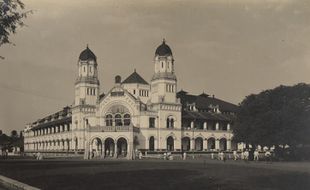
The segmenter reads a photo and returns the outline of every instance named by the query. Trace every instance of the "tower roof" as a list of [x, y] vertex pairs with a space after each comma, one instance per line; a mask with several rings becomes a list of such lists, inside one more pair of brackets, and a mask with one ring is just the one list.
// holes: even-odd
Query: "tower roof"
[[123, 84], [134, 83], [144, 84], [148, 85], [148, 84], [136, 71], [135, 69], [134, 72], [129, 76], [122, 82]]
[[94, 53], [89, 49], [88, 44], [86, 48], [86, 49], [81, 52], [79, 58], [80, 60], [84, 61], [88, 60], [92, 60], [96, 61], [96, 57]]
[[172, 52], [169, 46], [166, 44], [165, 39], [163, 39], [163, 41], [161, 45], [157, 47], [155, 54], [156, 57], [156, 55], [163, 56], [168, 56], [172, 55]]

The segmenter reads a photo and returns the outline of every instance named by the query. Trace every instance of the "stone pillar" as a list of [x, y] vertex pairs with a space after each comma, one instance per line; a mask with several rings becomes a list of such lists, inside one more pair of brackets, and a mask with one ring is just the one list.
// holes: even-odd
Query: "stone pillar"
[[231, 139], [227, 139], [226, 146], [227, 146], [227, 150], [231, 150]]
[[203, 149], [206, 150], [208, 149], [208, 142], [206, 138], [204, 139], [203, 140]]
[[207, 130], [207, 122], [204, 122], [203, 125], [203, 129], [206, 130]]
[[195, 139], [193, 138], [191, 138], [190, 143], [190, 148], [191, 150], [195, 150]]
[[227, 126], [227, 131], [228, 131], [232, 130], [230, 128], [230, 123], [228, 123]]
[[160, 148], [158, 146], [158, 142], [157, 138], [154, 137], [154, 147], [155, 151]]
[[191, 129], [195, 128], [194, 127], [194, 121], [191, 121]]
[[114, 146], [114, 153], [113, 157], [116, 158], [117, 158], [117, 141], [115, 141]]
[[215, 149], [218, 150], [220, 149], [220, 140], [218, 139], [216, 139], [215, 144]]
[[219, 123], [217, 121], [216, 126], [216, 130], [219, 130]]
[[150, 138], [146, 139], [145, 144], [145, 149], [149, 149], [149, 139]]
[[127, 159], [130, 160], [132, 159], [133, 146], [133, 142], [128, 142], [127, 145]]

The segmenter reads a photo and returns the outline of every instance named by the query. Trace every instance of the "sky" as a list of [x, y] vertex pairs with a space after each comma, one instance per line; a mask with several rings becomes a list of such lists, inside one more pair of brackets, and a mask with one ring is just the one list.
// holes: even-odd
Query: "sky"
[[194, 0], [190, 1], [180, 0], [154, 0], [150, 1], [126, 0], [24, 0], [27, 10], [35, 11], [25, 20], [26, 27], [19, 28], [16, 34], [11, 36], [11, 40], [15, 45], [4, 45], [0, 47], [0, 55], [5, 57], [0, 63], [0, 129], [7, 133], [14, 129], [22, 130], [26, 124], [56, 112], [64, 107], [73, 103], [74, 97], [74, 83], [77, 76], [77, 63], [80, 52], [85, 50], [87, 43], [98, 59], [99, 75], [101, 92], [107, 92], [114, 85], [114, 76], [119, 75], [124, 79], [136, 69], [143, 78], [150, 82], [154, 70], [153, 60], [155, 51], [164, 38], [172, 50], [175, 61], [175, 70], [178, 81], [178, 90], [182, 89], [192, 94], [199, 94], [203, 92], [236, 104], [240, 103], [247, 95], [259, 93], [263, 90], [273, 88], [279, 85], [292, 85], [302, 82], [310, 84], [310, 1], [298, 0]]

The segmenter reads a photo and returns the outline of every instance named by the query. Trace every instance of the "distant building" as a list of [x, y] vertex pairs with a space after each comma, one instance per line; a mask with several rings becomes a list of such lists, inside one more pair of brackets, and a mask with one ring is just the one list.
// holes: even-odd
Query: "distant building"
[[232, 144], [231, 140], [233, 135], [231, 130], [234, 114], [237, 109], [236, 105], [221, 100], [203, 93], [197, 96], [189, 94], [182, 90], [177, 93], [177, 79], [175, 71], [175, 64], [172, 52], [169, 46], [164, 41], [155, 51], [154, 63], [149, 67], [154, 67], [154, 73], [150, 83], [145, 80], [135, 71], [122, 82], [120, 75], [115, 77], [115, 86], [105, 94], [99, 94], [100, 90], [97, 59], [95, 55], [88, 47], [80, 54], [78, 62], [78, 76], [75, 82], [75, 93], [74, 104], [46, 117], [27, 125], [24, 131], [25, 152], [37, 152], [66, 153], [70, 152], [83, 153], [88, 156], [109, 157], [125, 157], [130, 159], [137, 150], [157, 153], [165, 151], [178, 152], [188, 151], [205, 152], [236, 149], [236, 145]]

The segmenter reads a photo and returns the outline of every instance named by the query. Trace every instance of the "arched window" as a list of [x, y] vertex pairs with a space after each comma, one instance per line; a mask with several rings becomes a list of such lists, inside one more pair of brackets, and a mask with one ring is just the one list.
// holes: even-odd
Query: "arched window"
[[124, 117], [124, 125], [126, 126], [130, 125], [131, 121], [130, 115], [129, 114], [125, 114]]
[[149, 149], [150, 151], [154, 151], [155, 149], [155, 140], [153, 136], [151, 138], [150, 136], [149, 143]]
[[105, 120], [106, 122], [106, 126], [112, 126], [113, 118], [112, 120], [112, 115], [110, 114], [106, 116], [106, 120]]
[[122, 120], [122, 118], [120, 114], [116, 114], [115, 117], [115, 125], [118, 126], [122, 126], [123, 125]]
[[167, 151], [173, 151], [174, 149], [174, 140], [172, 136], [169, 136], [167, 139]]
[[167, 123], [167, 128], [174, 128], [174, 118], [171, 116], [169, 116], [166, 121]]
[[215, 138], [212, 137], [207, 140], [208, 150], [214, 150], [215, 148]]

